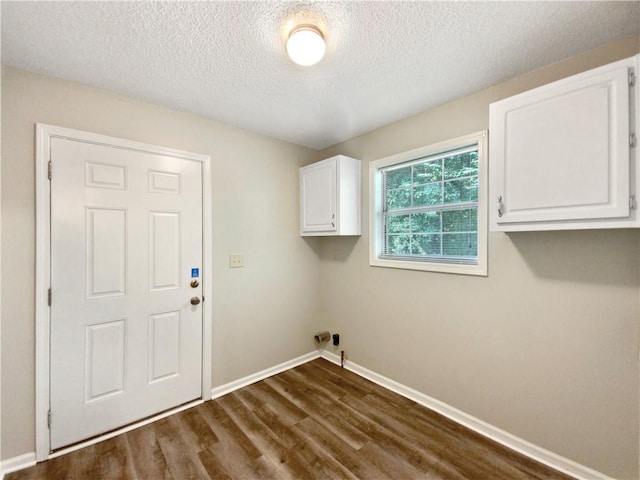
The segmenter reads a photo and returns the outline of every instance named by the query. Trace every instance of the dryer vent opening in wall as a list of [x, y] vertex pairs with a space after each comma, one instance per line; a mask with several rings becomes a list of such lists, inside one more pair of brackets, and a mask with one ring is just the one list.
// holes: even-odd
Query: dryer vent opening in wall
[[323, 331], [316, 333], [314, 336], [315, 341], [319, 343], [323, 343], [327, 342], [331, 339], [331, 335], [329, 331]]

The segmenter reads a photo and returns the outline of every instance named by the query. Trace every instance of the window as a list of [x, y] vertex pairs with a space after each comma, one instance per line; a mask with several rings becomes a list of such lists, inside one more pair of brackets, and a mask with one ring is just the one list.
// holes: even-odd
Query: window
[[370, 166], [370, 207], [371, 211], [370, 254], [370, 265], [377, 266], [477, 275], [487, 274], [486, 131], [374, 161]]

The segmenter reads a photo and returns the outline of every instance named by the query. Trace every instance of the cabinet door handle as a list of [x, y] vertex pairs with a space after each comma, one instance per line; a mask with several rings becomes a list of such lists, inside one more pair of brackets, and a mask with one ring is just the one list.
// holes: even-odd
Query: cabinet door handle
[[498, 198], [498, 207], [497, 211], [498, 217], [502, 217], [503, 215], [503, 206], [504, 208], [503, 201], [503, 197], [500, 195]]
[[332, 228], [335, 228], [335, 222], [334, 224], [335, 218], [335, 214], [332, 214], [332, 218], [331, 223]]

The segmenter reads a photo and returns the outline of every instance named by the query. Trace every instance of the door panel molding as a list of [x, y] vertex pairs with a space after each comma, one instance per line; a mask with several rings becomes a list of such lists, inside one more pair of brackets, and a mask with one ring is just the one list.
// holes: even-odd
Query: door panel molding
[[[49, 293], [51, 274], [51, 237], [49, 163], [52, 138], [61, 138], [86, 143], [167, 156], [200, 162], [202, 166], [203, 257], [202, 286], [203, 297], [210, 300], [202, 303], [203, 325], [201, 400], [211, 399], [211, 344], [212, 324], [211, 311], [212, 285], [211, 272], [212, 268], [211, 161], [209, 156], [113, 137], [45, 124], [37, 123], [36, 128], [36, 279], [35, 287], [36, 315], [35, 321], [36, 340], [36, 460], [41, 461], [50, 458], [50, 437], [48, 423], [50, 380], [50, 318]], [[105, 188], [123, 188], [126, 184], [126, 176], [125, 172], [96, 168], [96, 171], [87, 172], [87, 181], [102, 183]], [[175, 178], [159, 178], [153, 186], [169, 193], [176, 188]], [[55, 291], [51, 301], [55, 302]]]

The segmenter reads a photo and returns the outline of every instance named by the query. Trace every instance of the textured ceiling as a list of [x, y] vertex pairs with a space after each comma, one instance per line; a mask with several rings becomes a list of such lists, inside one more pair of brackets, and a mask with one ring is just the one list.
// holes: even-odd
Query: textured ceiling
[[[638, 32], [640, 28], [640, 2], [153, 2], [6, 2], [2, 3], [2, 62], [8, 65], [103, 88], [307, 146], [320, 149], [531, 70]], [[288, 29], [296, 23], [316, 20], [324, 31], [328, 44], [325, 59], [313, 67], [298, 67], [286, 57], [284, 43]]]

